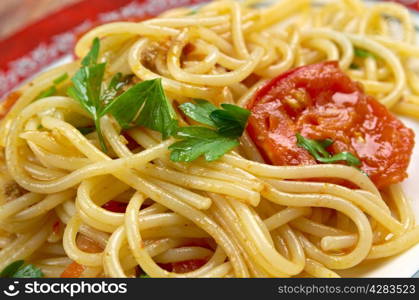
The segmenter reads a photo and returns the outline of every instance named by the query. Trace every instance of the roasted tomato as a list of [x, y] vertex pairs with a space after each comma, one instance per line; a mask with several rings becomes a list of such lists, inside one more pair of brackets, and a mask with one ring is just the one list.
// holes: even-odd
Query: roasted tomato
[[125, 213], [126, 209], [128, 204], [126, 203], [115, 201], [111, 200], [103, 205], [102, 208], [103, 208], [109, 211], [119, 213]]
[[186, 261], [170, 263], [163, 264], [159, 264], [159, 266], [166, 270], [170, 272], [181, 273], [186, 273], [194, 271], [198, 269], [204, 265], [208, 262], [208, 259], [195, 259]]
[[191, 272], [198, 269], [207, 263], [207, 260], [201, 259], [195, 259], [193, 260], [184, 261], [182, 262], [172, 263], [173, 268], [173, 272], [178, 273], [184, 273]]
[[98, 253], [103, 251], [103, 249], [99, 244], [88, 237], [82, 234], [78, 234], [76, 241], [79, 248], [81, 250], [88, 253]]
[[[103, 249], [97, 243], [86, 236], [82, 234], [78, 234], [76, 241], [79, 248], [81, 250], [88, 253], [98, 253], [103, 251]], [[77, 262], [73, 261], [72, 263], [68, 265], [66, 269], [64, 270], [60, 276], [62, 278], [80, 278], [84, 272], [85, 268], [84, 266], [77, 263]]]
[[4, 101], [0, 106], [0, 119], [4, 118], [16, 102], [20, 97], [21, 96], [21, 92], [17, 91], [13, 91], [15, 92], [12, 92], [6, 97]]
[[327, 149], [332, 155], [345, 151], [353, 153], [362, 161], [362, 170], [367, 173], [379, 189], [401, 181], [407, 177], [406, 171], [414, 145], [414, 134], [412, 130], [404, 126], [402, 122], [393, 115], [381, 104], [370, 96], [365, 94], [360, 84], [351, 80], [344, 72], [339, 69], [337, 62], [325, 62], [317, 64], [300, 67], [285, 73], [274, 79], [256, 93], [247, 107], [253, 112], [249, 119], [248, 132], [269, 163], [277, 165], [308, 165], [317, 163], [310, 153], [304, 149], [297, 146], [296, 139], [296, 132], [309, 139], [331, 139], [335, 142]]
[[68, 265], [66, 269], [64, 270], [60, 276], [62, 278], [80, 278], [82, 274], [84, 271], [84, 266], [81, 265], [76, 262], [72, 262], [72, 263]]

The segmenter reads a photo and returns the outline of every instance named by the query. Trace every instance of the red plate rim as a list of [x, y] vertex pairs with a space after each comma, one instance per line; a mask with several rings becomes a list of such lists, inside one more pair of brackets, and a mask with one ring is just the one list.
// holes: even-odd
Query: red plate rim
[[[66, 7], [26, 27], [15, 34], [0, 41], [0, 49], [2, 49], [0, 57], [0, 99], [15, 88], [23, 81], [32, 76], [56, 60], [66, 55], [71, 54], [78, 36], [93, 27], [108, 22], [126, 20], [139, 20], [154, 16], [165, 10], [176, 7], [192, 5], [210, 1], [210, 0], [88, 0], [83, 0], [72, 5]], [[417, 12], [419, 8], [419, 0], [388, 0], [403, 4]]]
[[108, 22], [116, 21], [139, 20], [155, 16], [165, 10], [176, 7], [198, 4], [210, 0], [89, 0], [82, 0], [45, 17], [0, 42], [1, 53], [0, 58], [0, 99], [15, 88], [23, 81], [62, 57], [69, 54], [73, 53], [73, 48], [78, 36], [95, 26]]

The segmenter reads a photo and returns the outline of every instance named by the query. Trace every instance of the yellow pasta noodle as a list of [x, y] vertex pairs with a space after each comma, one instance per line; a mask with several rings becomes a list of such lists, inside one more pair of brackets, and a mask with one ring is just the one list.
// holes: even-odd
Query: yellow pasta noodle
[[[340, 68], [353, 79], [362, 83], [367, 93], [398, 114], [419, 118], [419, 94], [418, 75], [410, 66], [410, 60], [418, 57], [419, 47], [415, 43], [415, 29], [408, 11], [398, 4], [384, 3], [368, 6], [360, 0], [330, 1], [283, 0], [269, 6], [254, 6], [264, 1], [246, 1], [218, 0], [200, 7], [193, 14], [189, 8], [174, 9], [152, 19], [139, 22], [116, 22], [96, 27], [82, 36], [75, 47], [77, 61], [45, 72], [20, 88], [21, 96], [0, 124], [1, 171], [0, 228], [0, 270], [17, 259], [24, 259], [38, 266], [47, 277], [60, 277], [71, 264], [80, 264], [84, 271], [78, 276], [135, 277], [141, 271], [152, 277], [317, 277], [339, 277], [340, 270], [353, 268], [369, 260], [396, 255], [419, 243], [419, 229], [409, 202], [398, 184], [379, 191], [370, 179], [355, 168], [339, 164], [288, 166], [268, 165], [247, 133], [240, 138], [240, 146], [212, 163], [201, 158], [189, 163], [171, 162], [169, 147], [176, 141], [173, 137], [163, 140], [159, 133], [143, 127], [134, 127], [123, 131], [113, 116], [107, 115], [99, 120], [108, 152], [102, 151], [97, 131], [81, 134], [79, 127], [94, 127], [94, 121], [78, 102], [64, 92], [96, 37], [102, 42], [98, 60], [107, 62], [106, 83], [118, 72], [130, 75], [131, 84], [161, 77], [164, 90], [182, 125], [190, 123], [177, 109], [177, 105], [199, 98], [218, 106], [227, 103], [245, 107], [259, 89], [271, 79], [297, 66], [328, 60], [338, 61]], [[62, 73], [70, 75], [60, 85], [60, 94], [36, 99]], [[193, 270], [178, 272], [177, 266], [185, 260], [197, 264]], [[398, 22], [402, 34], [398, 37], [391, 33], [388, 18]], [[353, 188], [312, 178], [331, 179], [349, 182]], [[372, 54], [363, 60], [356, 56], [357, 47]], [[108, 209], [109, 203], [120, 205], [122, 210]], [[10, 186], [16, 195], [10, 196]], [[173, 270], [163, 267], [173, 264]]]

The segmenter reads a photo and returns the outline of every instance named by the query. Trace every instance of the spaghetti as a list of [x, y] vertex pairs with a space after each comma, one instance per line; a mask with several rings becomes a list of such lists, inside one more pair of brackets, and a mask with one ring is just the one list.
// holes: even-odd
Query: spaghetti
[[[212, 163], [201, 158], [189, 163], [172, 162], [168, 147], [174, 143], [173, 137], [163, 141], [159, 133], [141, 126], [123, 131], [113, 117], [107, 114], [99, 120], [108, 152], [101, 150], [98, 132], [82, 133], [80, 129], [95, 126], [91, 116], [77, 101], [64, 93], [81, 64], [77, 61], [45, 72], [21, 88], [17, 101], [3, 119], [0, 127], [2, 196], [0, 204], [0, 271], [15, 260], [24, 259], [39, 267], [47, 277], [135, 277], [140, 270], [152, 277], [338, 277], [340, 270], [351, 268], [370, 260], [395, 255], [419, 243], [419, 231], [411, 206], [397, 183], [379, 191], [369, 178], [353, 167], [337, 164], [286, 166], [269, 166], [248, 134], [244, 133], [237, 148]], [[268, 7], [252, 8], [254, 0], [243, 3], [224, 0], [212, 2], [196, 10], [181, 8], [168, 11], [157, 18], [140, 22], [117, 22], [100, 26], [83, 35], [74, 49], [80, 59], [88, 54], [96, 37], [101, 39], [99, 62], [107, 62], [105, 77], [106, 83], [118, 72], [129, 75], [130, 84], [161, 78], [164, 91], [174, 107], [181, 125], [190, 123], [176, 107], [194, 98], [205, 99], [217, 106], [228, 103], [246, 107], [256, 91], [269, 80], [292, 68], [327, 60], [338, 61], [340, 68], [389, 109], [403, 115], [419, 118], [419, 82], [411, 60], [418, 55], [413, 24], [407, 10], [394, 3], [375, 4], [366, 9], [364, 3], [356, 0], [311, 2], [307, 0], [284, 0]], [[65, 72], [68, 76], [54, 85], [56, 94], [35, 99]], [[326, 178], [344, 180], [357, 188], [327, 182]], [[365, 56], [357, 54], [357, 49], [363, 49]], [[313, 178], [326, 179], [322, 181], [306, 180]]]

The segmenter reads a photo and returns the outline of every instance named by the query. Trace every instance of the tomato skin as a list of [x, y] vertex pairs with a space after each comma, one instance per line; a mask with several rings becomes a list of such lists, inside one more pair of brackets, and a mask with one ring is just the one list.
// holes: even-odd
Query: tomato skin
[[109, 211], [119, 213], [125, 213], [126, 209], [128, 204], [126, 203], [110, 200], [101, 207]]
[[62, 278], [80, 278], [82, 274], [84, 271], [84, 266], [81, 265], [74, 261], [70, 264], [67, 267], [62, 273], [60, 276]]
[[180, 262], [172, 263], [173, 271], [173, 272], [178, 273], [184, 273], [191, 272], [198, 269], [207, 263], [208, 260], [200, 259], [193, 259], [195, 260], [191, 260]]
[[[82, 234], [78, 234], [76, 241], [78, 248], [83, 251], [89, 253], [98, 253], [103, 251], [103, 249], [97, 243], [86, 236]], [[84, 272], [85, 268], [84, 266], [74, 261], [72, 263], [68, 265], [66, 269], [63, 272], [60, 277], [63, 278], [80, 278]]]
[[90, 253], [98, 253], [103, 251], [102, 247], [99, 244], [88, 237], [84, 235], [79, 233], [77, 236], [76, 242], [79, 249], [85, 252]]
[[12, 92], [8, 95], [0, 106], [0, 119], [4, 118], [10, 110], [20, 97], [21, 96], [21, 92], [19, 91], [15, 91], [13, 92]]
[[399, 182], [407, 177], [406, 171], [414, 145], [414, 133], [395, 117], [380, 103], [364, 93], [361, 85], [353, 81], [343, 72], [339, 69], [337, 62], [325, 62], [295, 69], [287, 72], [274, 79], [257, 92], [247, 107], [252, 111], [247, 129], [249, 134], [268, 162], [277, 165], [311, 165], [317, 163], [308, 151], [297, 146], [295, 134], [299, 133], [308, 138], [315, 139], [323, 139], [330, 138], [336, 142], [326, 150], [333, 154], [347, 151], [356, 155], [362, 162], [362, 170], [367, 173], [379, 189], [391, 184]]
[[55, 234], [59, 234], [60, 229], [61, 225], [61, 223], [59, 220], [57, 221], [53, 224], [53, 233]]
[[204, 265], [208, 262], [208, 259], [194, 259], [190, 260], [163, 264], [159, 264], [160, 267], [170, 272], [179, 273], [179, 274], [184, 273], [186, 273], [194, 271], [198, 269]]

